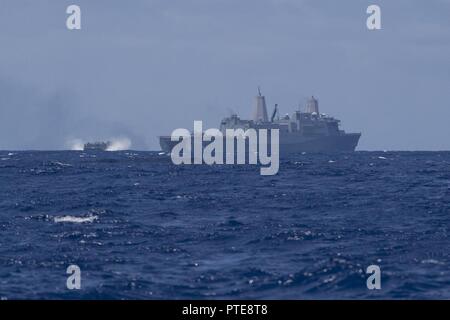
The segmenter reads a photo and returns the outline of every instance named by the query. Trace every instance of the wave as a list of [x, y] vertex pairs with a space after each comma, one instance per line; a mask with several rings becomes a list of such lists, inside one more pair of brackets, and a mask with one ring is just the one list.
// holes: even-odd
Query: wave
[[72, 223], [84, 223], [88, 222], [91, 223], [98, 219], [98, 216], [97, 216], [79, 217], [73, 216], [67, 215], [69, 216], [63, 216], [55, 217], [54, 220], [55, 223], [67, 222]]

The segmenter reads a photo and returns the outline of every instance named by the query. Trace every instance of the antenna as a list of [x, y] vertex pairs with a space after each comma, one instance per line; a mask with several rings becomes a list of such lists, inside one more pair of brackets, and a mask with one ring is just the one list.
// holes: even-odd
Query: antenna
[[278, 111], [278, 104], [275, 104], [275, 105], [271, 118], [271, 122], [274, 122], [275, 117]]
[[259, 96], [262, 96], [260, 88], [260, 86], [258, 86], [258, 92]]

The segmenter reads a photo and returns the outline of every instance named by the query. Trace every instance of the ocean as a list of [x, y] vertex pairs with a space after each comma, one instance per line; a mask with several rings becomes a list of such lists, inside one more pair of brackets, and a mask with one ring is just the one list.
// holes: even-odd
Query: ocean
[[[115, 152], [39, 151], [19, 152], [0, 151], [0, 299], [413, 299], [450, 299], [450, 152], [363, 152], [331, 154], [300, 154], [280, 161], [279, 173], [274, 176], [260, 176], [258, 165], [194, 165], [174, 166], [168, 156], [152, 152], [119, 151]], [[379, 266], [381, 273], [381, 290], [368, 290], [366, 268], [371, 265]], [[69, 290], [66, 285], [69, 275], [65, 272], [70, 265], [80, 266], [80, 290]]]

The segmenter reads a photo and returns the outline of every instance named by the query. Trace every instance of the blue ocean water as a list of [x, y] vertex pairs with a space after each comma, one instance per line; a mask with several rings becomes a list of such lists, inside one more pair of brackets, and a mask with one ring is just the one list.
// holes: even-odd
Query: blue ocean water
[[[363, 152], [336, 154], [301, 154], [282, 161], [277, 176], [260, 176], [258, 166], [174, 166], [167, 156], [152, 152], [0, 152], [0, 298], [5, 299], [74, 299], [313, 299], [450, 298], [450, 152]], [[367, 290], [365, 268], [374, 264], [381, 267], [381, 290]], [[81, 290], [68, 290], [66, 268], [74, 263], [81, 268]]]

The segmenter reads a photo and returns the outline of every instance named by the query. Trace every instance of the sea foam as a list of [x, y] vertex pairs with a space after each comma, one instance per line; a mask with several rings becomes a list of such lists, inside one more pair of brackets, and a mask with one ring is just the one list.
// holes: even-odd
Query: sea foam
[[63, 216], [55, 217], [54, 220], [55, 223], [65, 222], [74, 223], [84, 223], [88, 222], [92, 223], [94, 221], [98, 219], [98, 216], [78, 217], [68, 215], [70, 216]]

